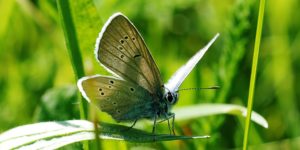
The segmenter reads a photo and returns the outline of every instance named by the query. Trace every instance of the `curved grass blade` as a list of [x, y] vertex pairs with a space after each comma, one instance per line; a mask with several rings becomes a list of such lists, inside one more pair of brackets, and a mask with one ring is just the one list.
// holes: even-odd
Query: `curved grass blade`
[[[72, 120], [68, 121], [52, 122], [47, 122], [39, 123], [17, 127], [6, 132], [0, 135], [0, 149], [14, 149], [18, 148], [27, 149], [55, 149], [76, 142], [95, 139], [94, 128], [93, 123], [88, 121], [82, 120]], [[129, 128], [127, 126], [117, 125], [106, 123], [100, 123], [99, 127], [101, 131], [99, 138], [109, 140], [125, 140], [130, 142], [141, 143], [160, 141], [182, 140], [193, 139], [204, 139], [210, 136], [179, 136], [159, 134], [154, 136], [153, 134], [138, 129], [134, 129], [126, 130]]]
[[[200, 104], [198, 105], [188, 106], [174, 109], [173, 111], [176, 115], [176, 121], [184, 120], [188, 120], [197, 118], [207, 116], [222, 114], [226, 114], [237, 115], [241, 116], [246, 117], [247, 113], [247, 108], [238, 105], [228, 104]], [[264, 127], [264, 128], [268, 128], [268, 123], [264, 117], [253, 111], [252, 112], [251, 120], [260, 125]]]

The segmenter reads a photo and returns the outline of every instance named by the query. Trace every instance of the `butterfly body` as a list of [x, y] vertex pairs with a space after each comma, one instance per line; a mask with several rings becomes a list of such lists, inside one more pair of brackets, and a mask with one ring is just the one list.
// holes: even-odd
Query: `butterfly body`
[[178, 97], [177, 91], [181, 83], [201, 58], [217, 36], [203, 49], [198, 52], [187, 64], [180, 68], [170, 80], [164, 86], [159, 71], [143, 39], [137, 30], [127, 17], [120, 13], [116, 13], [110, 17], [102, 29], [97, 40], [95, 52], [96, 58], [103, 67], [114, 75], [110, 76], [95, 75], [81, 78], [77, 84], [83, 96], [90, 102], [96, 105], [100, 110], [109, 114], [118, 122], [123, 122], [134, 121], [145, 118], [146, 119], [154, 119], [153, 133], [157, 119], [169, 120], [172, 117], [174, 122], [175, 115], [170, 112], [171, 108], [177, 101]]

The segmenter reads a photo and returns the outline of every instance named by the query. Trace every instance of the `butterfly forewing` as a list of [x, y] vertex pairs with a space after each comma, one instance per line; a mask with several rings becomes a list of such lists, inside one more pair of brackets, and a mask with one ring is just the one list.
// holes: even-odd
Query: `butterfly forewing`
[[88, 77], [80, 79], [78, 85], [85, 98], [89, 100], [94, 104], [99, 107], [101, 111], [106, 112], [112, 116], [116, 121], [132, 121], [139, 118], [145, 118], [153, 116], [154, 111], [152, 107], [153, 100], [151, 95], [148, 91], [141, 87], [123, 80], [112, 77], [100, 76], [93, 76], [92, 77]]
[[157, 67], [144, 41], [136, 29], [130, 21], [126, 17], [119, 13], [117, 13], [110, 18], [107, 22], [103, 28], [101, 32], [96, 46], [96, 50], [97, 58], [103, 65], [116, 74], [127, 81], [133, 83], [142, 87], [149, 91], [150, 93], [161, 94], [162, 89], [161, 88], [162, 84], [159, 72]]

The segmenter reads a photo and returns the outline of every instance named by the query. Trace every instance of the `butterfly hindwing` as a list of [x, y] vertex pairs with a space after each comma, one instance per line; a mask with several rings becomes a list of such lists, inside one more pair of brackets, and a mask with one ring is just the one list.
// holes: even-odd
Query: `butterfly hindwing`
[[108, 69], [117, 75], [129, 82], [139, 85], [147, 90], [151, 93], [160, 93], [161, 91], [162, 82], [160, 76], [159, 71], [144, 41], [140, 35], [137, 30], [133, 25], [126, 17], [119, 13], [117, 13], [110, 18], [105, 25], [100, 33], [96, 46], [96, 50], [95, 52], [98, 60]]
[[85, 77], [79, 80], [78, 85], [81, 92], [87, 100], [89, 100], [104, 112], [106, 112], [112, 116], [116, 121], [132, 121], [139, 118], [145, 118], [153, 116], [154, 111], [152, 107], [153, 100], [151, 95], [148, 91], [143, 88], [139, 86], [117, 78], [97, 75], [98, 76]]

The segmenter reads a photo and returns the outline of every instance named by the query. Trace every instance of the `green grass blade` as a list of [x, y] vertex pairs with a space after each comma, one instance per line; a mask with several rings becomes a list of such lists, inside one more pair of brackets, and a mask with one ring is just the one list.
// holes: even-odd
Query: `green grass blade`
[[[82, 58], [80, 51], [79, 44], [77, 38], [75, 27], [72, 18], [70, 6], [68, 0], [57, 0], [57, 5], [60, 19], [64, 33], [65, 37], [65, 40], [71, 62], [73, 69], [76, 81], [80, 78], [84, 76], [84, 72]], [[81, 97], [79, 92], [78, 94], [79, 110], [81, 119], [86, 119], [87, 107], [87, 103], [82, 102], [84, 101], [84, 100], [82, 96]], [[88, 144], [89, 143], [83, 143], [84, 145], [84, 149], [89, 149]]]
[[71, 11], [69, 5], [69, 1], [67, 0], [57, 0], [57, 2], [60, 18], [62, 25], [65, 37], [66, 45], [68, 49], [69, 54], [75, 75], [76, 80], [80, 79], [79, 78], [84, 76], [84, 72], [82, 60], [81, 56], [78, 42], [75, 28], [71, 14]]
[[261, 38], [262, 29], [264, 12], [265, 2], [265, 0], [261, 0], [259, 6], [258, 22], [257, 25], [256, 36], [255, 41], [253, 58], [251, 74], [249, 91], [247, 109], [248, 109], [247, 114], [246, 123], [244, 133], [243, 150], [246, 150], [248, 146], [248, 139], [250, 127], [251, 111], [252, 113], [253, 100], [255, 85], [256, 76], [258, 59], [259, 54], [259, 50]]
[[[75, 76], [76, 82], [80, 77], [84, 76], [84, 72], [83, 65], [78, 42], [75, 27], [72, 19], [71, 12], [69, 5], [69, 1], [67, 0], [57, 0], [57, 4], [60, 18], [62, 25], [65, 37], [66, 44], [70, 58], [73, 69]], [[82, 119], [86, 119], [86, 111], [83, 109], [87, 107], [85, 107], [83, 102], [83, 98], [79, 98], [80, 110], [80, 118]]]

